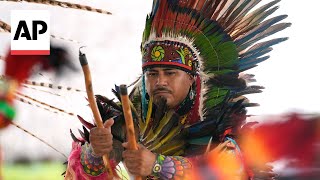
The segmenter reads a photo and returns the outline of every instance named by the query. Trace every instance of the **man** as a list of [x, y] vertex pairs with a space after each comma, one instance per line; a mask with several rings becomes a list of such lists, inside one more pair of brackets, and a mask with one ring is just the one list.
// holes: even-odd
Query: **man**
[[[257, 43], [263, 38], [291, 25], [279, 22], [287, 16], [280, 16], [264, 21], [271, 8], [278, 2], [272, 2], [254, 11], [247, 13], [258, 3], [254, 1], [221, 1], [155, 0], [151, 13], [147, 18], [141, 46], [143, 74], [135, 85], [130, 97], [134, 106], [133, 113], [136, 124], [137, 140], [139, 144], [139, 150], [127, 150], [125, 134], [123, 129], [124, 123], [120, 107], [101, 96], [96, 97], [102, 117], [105, 121], [105, 128], [95, 128], [80, 119], [90, 130], [90, 137], [85, 131], [83, 136], [86, 142], [80, 140], [82, 146], [75, 144], [74, 149], [69, 158], [67, 174], [71, 174], [79, 179], [93, 179], [106, 178], [101, 157], [105, 154], [110, 154], [112, 166], [122, 160], [131, 174], [154, 179], [185, 179], [189, 178], [206, 179], [232, 177], [239, 179], [252, 177], [251, 169], [244, 162], [238, 145], [235, 140], [246, 118], [246, 107], [256, 105], [248, 102], [244, 94], [261, 92], [260, 86], [247, 86], [248, 82], [252, 81], [252, 76], [247, 75], [239, 76], [240, 72], [255, 67], [257, 63], [269, 58], [265, 54], [271, 51], [271, 46], [286, 39], [278, 39]], [[223, 161], [219, 162], [221, 152], [225, 152]], [[234, 165], [223, 168], [227, 163]], [[208, 173], [196, 173], [204, 171]]]
[[[188, 95], [194, 80], [193, 76], [185, 72], [185, 71], [174, 68], [169, 68], [155, 67], [147, 70], [145, 74], [146, 80], [146, 88], [149, 96], [153, 97], [155, 104], [159, 104], [162, 100], [166, 101], [167, 108], [174, 110], [186, 97]], [[131, 173], [146, 176], [151, 174], [153, 166], [156, 160], [156, 155], [147, 149], [140, 145], [140, 150], [136, 151], [130, 151], [128, 150], [123, 153], [123, 157], [126, 165]], [[113, 120], [109, 119], [106, 123], [106, 128], [95, 128], [91, 130], [90, 136], [90, 140], [93, 150], [94, 154], [101, 156], [104, 154], [108, 154], [112, 149], [112, 142], [111, 125], [113, 124]], [[127, 144], [123, 143], [123, 147], [127, 148]], [[105, 138], [101, 138], [104, 134]]]

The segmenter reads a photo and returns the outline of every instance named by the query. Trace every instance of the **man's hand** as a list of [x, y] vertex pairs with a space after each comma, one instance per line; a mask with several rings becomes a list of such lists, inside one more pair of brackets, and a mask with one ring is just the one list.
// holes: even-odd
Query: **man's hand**
[[[128, 170], [131, 174], [145, 177], [146, 176], [151, 175], [154, 164], [156, 160], [156, 155], [143, 146], [139, 144], [138, 150], [125, 150], [122, 154], [124, 161], [125, 164]], [[127, 142], [122, 144], [124, 148], [128, 148], [128, 144]]]
[[218, 156], [225, 152], [227, 151], [225, 150], [232, 150], [236, 148], [234, 144], [229, 140], [228, 140], [224, 142], [219, 144], [219, 145], [209, 152], [209, 156]]
[[113, 125], [114, 121], [113, 119], [109, 119], [104, 123], [104, 127], [106, 128], [98, 128], [98, 127], [90, 129], [90, 138], [89, 136], [91, 146], [94, 154], [98, 156], [103, 156], [104, 154], [108, 154], [112, 151], [113, 147], [113, 141], [112, 139], [113, 137], [111, 133], [111, 126]]

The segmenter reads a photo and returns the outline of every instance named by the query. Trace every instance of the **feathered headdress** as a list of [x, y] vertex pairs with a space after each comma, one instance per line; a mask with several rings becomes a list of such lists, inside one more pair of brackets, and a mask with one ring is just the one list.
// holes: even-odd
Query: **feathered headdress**
[[[270, 2], [257, 8], [260, 0], [154, 0], [152, 10], [146, 19], [146, 24], [141, 45], [143, 71], [156, 66], [165, 66], [174, 67], [185, 71], [195, 76], [195, 98], [188, 116], [184, 121], [190, 125], [186, 129], [174, 122], [171, 131], [175, 132], [184, 138], [172, 135], [164, 141], [159, 144], [166, 144], [159, 149], [155, 148], [153, 150], [164, 152], [175, 147], [189, 146], [185, 152], [175, 152], [178, 154], [189, 154], [193, 152], [203, 153], [201, 149], [208, 144], [210, 138], [213, 138], [213, 142], [222, 142], [227, 135], [236, 134], [247, 117], [245, 108], [258, 105], [249, 101], [242, 95], [253, 93], [259, 93], [263, 87], [259, 86], [248, 86], [248, 83], [254, 81], [253, 75], [242, 74], [242, 72], [254, 67], [259, 63], [268, 59], [272, 46], [288, 39], [286, 38], [278, 38], [264, 41], [264, 39], [290, 26], [292, 24], [280, 22], [288, 16], [282, 15], [270, 17], [278, 8], [277, 4], [280, 0]], [[143, 117], [140, 126], [144, 127], [141, 132], [142, 140], [148, 142], [148, 127], [148, 118], [150, 114], [150, 107], [146, 93], [144, 75], [141, 81], [142, 107]], [[156, 140], [154, 144], [160, 142]]]
[[244, 71], [254, 67], [259, 63], [270, 58], [267, 54], [272, 50], [271, 46], [286, 40], [288, 38], [279, 38], [266, 41], [260, 41], [263, 39], [290, 26], [292, 24], [280, 22], [288, 16], [282, 15], [270, 18], [267, 18], [279, 7], [275, 6], [280, 0], [276, 0], [257, 8], [256, 7], [261, 0], [237, 0], [233, 1], [221, 0], [154, 0], [151, 13], [147, 18], [141, 46], [143, 64], [142, 66], [144, 70], [153, 66], [173, 66], [184, 70], [195, 75], [199, 75], [201, 80], [200, 84], [201, 94], [199, 97], [204, 100], [199, 112], [202, 115], [210, 116], [209, 109], [213, 109], [228, 99], [229, 102], [243, 94], [260, 92], [262, 87], [256, 86], [247, 86], [246, 82], [253, 78], [249, 76], [240, 77], [239, 74]]

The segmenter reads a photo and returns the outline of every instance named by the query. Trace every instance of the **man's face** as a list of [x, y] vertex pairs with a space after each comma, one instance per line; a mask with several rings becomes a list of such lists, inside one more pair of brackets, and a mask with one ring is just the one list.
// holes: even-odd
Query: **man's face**
[[172, 68], [164, 68], [157, 67], [151, 68], [146, 72], [146, 85], [147, 91], [149, 95], [154, 97], [154, 101], [157, 102], [161, 97], [167, 99], [167, 104], [169, 108], [174, 108], [178, 106], [185, 98], [188, 94], [190, 88], [194, 80], [193, 77], [184, 71], [178, 69]]

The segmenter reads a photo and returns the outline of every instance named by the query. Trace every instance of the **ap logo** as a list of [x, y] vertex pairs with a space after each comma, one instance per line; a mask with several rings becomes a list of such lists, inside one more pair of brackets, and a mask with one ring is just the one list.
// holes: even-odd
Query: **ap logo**
[[11, 13], [11, 55], [50, 55], [50, 16], [49, 11], [41, 10], [12, 10]]

